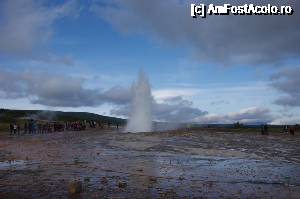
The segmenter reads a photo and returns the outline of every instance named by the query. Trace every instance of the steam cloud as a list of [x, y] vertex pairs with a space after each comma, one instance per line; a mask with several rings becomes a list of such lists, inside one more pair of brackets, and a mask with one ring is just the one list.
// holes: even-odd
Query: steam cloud
[[138, 80], [137, 82], [133, 84], [133, 97], [131, 107], [131, 113], [129, 121], [127, 125], [126, 130], [128, 132], [135, 132], [133, 133], [142, 132], [148, 132], [152, 131], [152, 108], [151, 106], [152, 102], [152, 98], [150, 86], [147, 78], [142, 71], [139, 74]]

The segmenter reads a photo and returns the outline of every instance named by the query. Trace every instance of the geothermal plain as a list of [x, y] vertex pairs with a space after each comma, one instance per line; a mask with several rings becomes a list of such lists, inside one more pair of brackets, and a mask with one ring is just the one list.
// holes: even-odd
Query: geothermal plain
[[14, 136], [2, 135], [0, 141], [0, 198], [158, 198], [300, 198], [300, 135], [292, 136], [281, 133], [271, 134], [267, 136], [260, 135], [259, 132], [234, 132], [217, 130], [200, 129], [186, 129], [164, 132], [142, 133], [125, 133], [112, 129], [108, 130], [92, 129], [80, 132], [64, 132], [47, 134]]

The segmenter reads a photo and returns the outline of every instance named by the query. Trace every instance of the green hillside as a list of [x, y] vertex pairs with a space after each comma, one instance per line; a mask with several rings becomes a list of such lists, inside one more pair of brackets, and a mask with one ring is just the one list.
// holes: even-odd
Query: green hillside
[[80, 121], [84, 120], [89, 121], [98, 121], [102, 123], [106, 123], [117, 124], [122, 125], [126, 123], [126, 120], [118, 118], [105, 116], [92, 113], [82, 112], [68, 112], [56, 111], [34, 110], [18, 110], [0, 109], [0, 131], [7, 130], [8, 128], [9, 123], [17, 122], [18, 123], [22, 123], [27, 120], [32, 119], [37, 120], [60, 121]]

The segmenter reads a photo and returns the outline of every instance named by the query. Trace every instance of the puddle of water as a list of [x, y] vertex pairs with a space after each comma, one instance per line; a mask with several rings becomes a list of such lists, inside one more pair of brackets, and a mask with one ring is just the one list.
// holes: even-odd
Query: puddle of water
[[24, 166], [26, 165], [26, 161], [24, 160], [7, 160], [9, 161], [4, 161], [0, 162], [0, 169], [6, 169], [12, 167], [17, 167]]

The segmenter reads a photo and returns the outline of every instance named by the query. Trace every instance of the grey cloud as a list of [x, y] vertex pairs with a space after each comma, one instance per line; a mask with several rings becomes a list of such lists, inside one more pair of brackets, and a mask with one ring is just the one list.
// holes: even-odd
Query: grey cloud
[[183, 99], [182, 97], [176, 97], [174, 98], [166, 99], [164, 102], [160, 103], [154, 103], [154, 115], [155, 119], [163, 121], [174, 122], [188, 122], [193, 120], [194, 118], [208, 114], [208, 112], [200, 110], [199, 108], [193, 107], [193, 103], [191, 101]]
[[[269, 3], [273, 5], [292, 5], [295, 11], [293, 16], [209, 16], [205, 19], [194, 19], [189, 16], [190, 12], [189, 3], [196, 3], [201, 1], [152, 0], [154, 1], [142, 0], [107, 0], [105, 5], [102, 0], [100, 4], [95, 3], [92, 8], [95, 13], [112, 24], [115, 27], [122, 32], [129, 33], [140, 33], [153, 36], [174, 46], [188, 48], [194, 56], [203, 61], [210, 61], [225, 64], [269, 64], [280, 63], [288, 58], [299, 57], [300, 51], [300, 22], [300, 15], [297, 11], [300, 7], [300, 2], [290, 0], [278, 2], [265, 0], [257, 0], [227, 1], [225, 2], [234, 5], [254, 4], [259, 5], [265, 5]], [[220, 5], [225, 1], [212, 1], [206, 0], [200, 2], [206, 4], [212, 3]]]
[[110, 110], [110, 114], [113, 115], [118, 116], [129, 117], [130, 113], [130, 105], [128, 104], [124, 104], [126, 105], [117, 106], [119, 107], [114, 107], [114, 108]]
[[22, 77], [22, 81], [17, 73], [12, 73], [5, 71], [1, 71], [0, 74], [0, 97], [3, 98], [21, 98], [26, 96], [27, 94], [23, 91], [26, 89], [22, 84], [23, 79]]
[[37, 48], [47, 42], [51, 36], [52, 32], [52, 24], [57, 20], [69, 15], [74, 15], [76, 8], [76, 1], [71, 0], [61, 4], [57, 5], [49, 4], [46, 6], [44, 1], [39, 1], [29, 0], [25, 1], [21, 0], [4, 0], [0, 2], [0, 53], [11, 54], [31, 54], [34, 48], [37, 47]]
[[276, 104], [286, 106], [300, 106], [300, 67], [296, 67], [292, 68], [286, 68], [282, 69], [271, 76], [271, 86], [272, 86], [283, 94], [283, 95], [278, 98], [275, 102]]
[[[203, 111], [198, 108], [192, 106], [192, 102], [186, 100], [181, 97], [177, 97], [168, 99], [164, 102], [158, 103], [153, 100], [153, 109], [154, 119], [159, 121], [174, 122], [193, 122], [207, 124], [207, 123], [216, 124], [230, 124], [238, 121], [242, 123], [248, 124], [267, 123], [271, 123], [274, 119], [274, 117], [270, 110], [266, 108], [255, 107], [249, 108], [236, 112], [225, 114], [210, 114], [206, 111]], [[130, 108], [129, 104], [124, 106], [120, 106], [112, 110], [111, 114], [115, 115], [128, 116], [129, 114]]]
[[[152, 104], [153, 110], [153, 115], [154, 119], [159, 121], [174, 122], [186, 122], [191, 121], [196, 117], [208, 114], [206, 111], [203, 111], [198, 108], [194, 107], [192, 102], [184, 99], [182, 97], [178, 96], [179, 97], [175, 97], [169, 98], [159, 103], [154, 100], [153, 100]], [[120, 106], [112, 110], [111, 109], [111, 114], [114, 115], [128, 116], [130, 112], [130, 105], [128, 104], [126, 105]]]
[[237, 112], [226, 114], [209, 114], [205, 115], [195, 118], [194, 122], [207, 123], [218, 124], [222, 124], [238, 122], [250, 124], [265, 123], [271, 123], [274, 119], [274, 118], [270, 110], [266, 108], [254, 107], [246, 109]]
[[116, 104], [122, 104], [120, 105], [128, 104], [130, 102], [131, 98], [131, 90], [130, 88], [126, 88], [119, 86], [115, 86], [110, 89], [104, 92], [103, 94], [107, 100], [108, 101], [112, 101]]
[[[84, 87], [84, 81], [79, 78], [74, 78], [58, 74], [52, 74], [44, 72], [22, 72], [0, 71], [0, 97], [13, 99], [20, 98], [27, 98], [34, 104], [38, 104], [55, 107], [75, 107], [90, 106], [88, 107], [98, 106], [104, 103], [110, 103], [117, 104], [129, 102], [128, 95], [124, 95], [125, 90], [120, 87], [115, 87], [105, 91], [101, 91], [100, 89], [89, 89]], [[122, 91], [124, 92], [117, 92]]]

